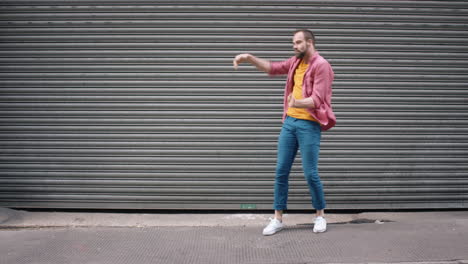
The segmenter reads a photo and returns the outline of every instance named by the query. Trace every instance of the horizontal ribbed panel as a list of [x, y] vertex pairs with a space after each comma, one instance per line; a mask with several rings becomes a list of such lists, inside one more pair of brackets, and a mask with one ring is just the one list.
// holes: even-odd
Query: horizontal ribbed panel
[[[329, 209], [439, 208], [468, 208], [468, 3], [463, 1], [225, 1], [165, 1], [79, 0], [16, 0], [0, 2], [0, 205], [9, 207], [147, 209], [270, 209], [272, 203], [277, 139], [281, 125], [283, 87], [285, 78], [271, 78], [244, 64], [235, 72], [232, 67], [232, 59], [237, 53], [248, 52], [270, 60], [282, 60], [292, 56], [292, 32], [297, 28], [310, 28], [316, 33], [318, 51], [332, 64], [335, 74], [333, 103], [338, 122], [336, 127], [322, 135], [320, 170]], [[298, 156], [291, 175], [289, 209], [312, 209]]]

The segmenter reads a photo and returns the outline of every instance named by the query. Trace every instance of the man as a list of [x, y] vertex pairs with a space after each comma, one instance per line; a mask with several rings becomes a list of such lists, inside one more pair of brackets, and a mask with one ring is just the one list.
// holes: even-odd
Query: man
[[287, 74], [287, 80], [284, 95], [284, 102], [283, 125], [278, 141], [277, 164], [274, 191], [274, 204], [275, 216], [263, 231], [263, 235], [272, 235], [282, 230], [284, 226], [282, 222], [283, 211], [287, 209], [288, 189], [289, 174], [298, 149], [300, 149], [304, 174], [309, 187], [312, 200], [312, 204], [316, 211], [316, 217], [314, 221], [314, 233], [326, 232], [326, 221], [324, 217], [324, 211], [326, 204], [322, 184], [318, 172], [318, 160], [319, 156], [321, 132], [329, 129], [335, 125], [336, 119], [331, 107], [332, 85], [334, 74], [330, 64], [316, 51], [314, 34], [305, 28], [294, 32], [293, 45], [295, 56], [281, 62], [272, 62], [254, 56], [250, 54], [238, 54], [233, 61], [235, 70], [240, 63], [247, 62], [259, 69], [271, 75]]

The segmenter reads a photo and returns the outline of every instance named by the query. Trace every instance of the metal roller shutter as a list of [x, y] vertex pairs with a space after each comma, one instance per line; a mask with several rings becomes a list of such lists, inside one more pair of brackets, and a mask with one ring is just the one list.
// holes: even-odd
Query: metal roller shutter
[[[334, 129], [323, 134], [320, 168], [329, 208], [337, 209], [432, 208], [467, 208], [468, 188], [468, 1], [201, 1], [197, 0], [165, 1], [77, 0], [1, 0], [0, 31], [0, 116], [0, 206], [56, 208], [173, 209], [271, 209], [277, 137], [280, 129], [284, 78], [271, 78], [244, 64], [237, 72], [232, 69], [232, 57], [245, 51], [272, 60], [281, 60], [292, 56], [291, 33], [298, 28], [310, 28], [316, 33], [318, 50], [333, 65], [336, 76], [333, 101], [338, 123]], [[312, 209], [298, 159], [291, 176], [289, 209]]]

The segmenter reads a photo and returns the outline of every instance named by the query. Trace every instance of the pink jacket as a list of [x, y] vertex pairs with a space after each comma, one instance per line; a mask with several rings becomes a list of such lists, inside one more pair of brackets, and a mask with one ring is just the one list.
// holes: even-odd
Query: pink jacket
[[[334, 73], [329, 63], [316, 51], [308, 63], [309, 65], [306, 71], [303, 82], [303, 98], [312, 98], [315, 104], [315, 108], [306, 109], [321, 125], [322, 130], [325, 131], [333, 127], [336, 123], [336, 118], [331, 106], [332, 88], [332, 84], [334, 77]], [[301, 60], [294, 56], [287, 60], [280, 62], [270, 62], [270, 75], [274, 75], [287, 74], [287, 78], [284, 95], [284, 103], [283, 122], [285, 118], [288, 108], [287, 96], [292, 92], [294, 84], [294, 73]]]

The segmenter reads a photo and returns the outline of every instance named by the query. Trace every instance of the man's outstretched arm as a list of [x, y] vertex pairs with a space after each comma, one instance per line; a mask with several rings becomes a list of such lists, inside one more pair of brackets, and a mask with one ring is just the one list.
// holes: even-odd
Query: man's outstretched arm
[[258, 69], [267, 73], [269, 73], [271, 69], [270, 62], [270, 61], [256, 57], [250, 54], [245, 53], [247, 54], [240, 54], [235, 57], [233, 61], [233, 65], [235, 69], [237, 69], [239, 64], [245, 62], [247, 62], [253, 65]]

